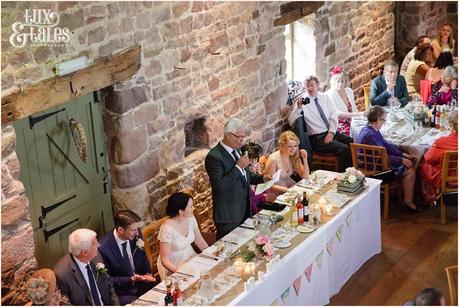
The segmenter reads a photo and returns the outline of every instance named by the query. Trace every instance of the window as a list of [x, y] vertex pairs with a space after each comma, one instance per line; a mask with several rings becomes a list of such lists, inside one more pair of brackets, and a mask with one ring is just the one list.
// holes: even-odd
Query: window
[[316, 74], [316, 44], [314, 34], [314, 13], [307, 16], [290, 24], [285, 27], [286, 47], [287, 75], [287, 80], [296, 80], [303, 81], [307, 75]]

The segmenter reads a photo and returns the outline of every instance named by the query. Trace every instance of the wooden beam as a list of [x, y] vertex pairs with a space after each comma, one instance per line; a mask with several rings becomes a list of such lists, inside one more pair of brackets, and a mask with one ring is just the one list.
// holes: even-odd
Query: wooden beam
[[282, 12], [280, 17], [274, 20], [274, 26], [284, 26], [302, 18], [303, 17], [316, 12], [319, 8], [323, 6], [325, 2], [323, 1], [308, 1], [306, 2], [293, 2], [285, 4], [284, 8], [280, 7]]
[[83, 96], [89, 93], [106, 87], [118, 82], [129, 79], [140, 69], [141, 61], [140, 53], [141, 49], [139, 45], [124, 51], [96, 60], [94, 64], [89, 67], [65, 76], [57, 76], [17, 90], [1, 98], [2, 114], [2, 125], [28, 116], [74, 99], [74, 96], [71, 89], [71, 85], [77, 97]]

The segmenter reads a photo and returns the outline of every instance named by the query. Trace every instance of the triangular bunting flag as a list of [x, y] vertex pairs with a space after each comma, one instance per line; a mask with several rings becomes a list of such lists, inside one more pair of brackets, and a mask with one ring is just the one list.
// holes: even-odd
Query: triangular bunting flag
[[299, 295], [301, 283], [301, 276], [302, 278], [301, 274], [293, 283], [294, 288], [297, 296]]
[[334, 238], [333, 236], [327, 244], [327, 251], [330, 256], [332, 256], [333, 246]]
[[274, 300], [271, 304], [271, 306], [278, 306], [278, 299]]
[[282, 299], [284, 305], [288, 305], [288, 302], [287, 301], [290, 289], [290, 285], [281, 295], [281, 299]]
[[346, 223], [349, 228], [351, 226], [352, 218], [352, 212], [348, 214], [346, 218]]
[[339, 241], [341, 242], [342, 239], [343, 225], [340, 225], [336, 232], [336, 235]]
[[316, 258], [316, 262], [319, 268], [320, 270], [322, 266], [323, 254], [323, 250]]
[[309, 283], [311, 281], [312, 273], [313, 263], [311, 263], [305, 270], [304, 272], [308, 280]]

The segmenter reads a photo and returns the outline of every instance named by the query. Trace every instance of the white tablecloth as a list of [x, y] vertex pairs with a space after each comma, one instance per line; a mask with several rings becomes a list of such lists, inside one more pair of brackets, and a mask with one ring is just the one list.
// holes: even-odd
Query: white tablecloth
[[[317, 230], [297, 247], [283, 258], [277, 268], [266, 276], [262, 282], [257, 282], [252, 290], [247, 293], [242, 293], [232, 301], [230, 305], [298, 305], [324, 305], [329, 303], [329, 298], [338, 293], [347, 280], [372, 256], [381, 252], [380, 199], [380, 181], [372, 179], [366, 179], [370, 187], [344, 208], [326, 224]], [[311, 268], [310, 281], [304, 271]]]

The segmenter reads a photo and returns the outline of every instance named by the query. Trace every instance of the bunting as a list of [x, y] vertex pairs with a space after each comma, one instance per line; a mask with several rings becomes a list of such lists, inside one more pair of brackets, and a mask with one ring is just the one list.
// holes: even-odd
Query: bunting
[[288, 297], [290, 289], [290, 285], [281, 295], [281, 298], [284, 305], [288, 305]]
[[307, 278], [308, 282], [312, 281], [311, 280], [312, 274], [313, 263], [311, 263], [305, 270], [304, 272]]
[[319, 268], [320, 270], [322, 266], [323, 256], [323, 250], [316, 258], [316, 262]]
[[349, 228], [350, 228], [352, 221], [352, 212], [348, 214], [346, 218], [346, 223]]
[[336, 236], [341, 243], [343, 230], [343, 225], [340, 225], [336, 232]]
[[333, 246], [334, 237], [333, 236], [327, 244], [327, 251], [330, 256], [332, 256]]
[[299, 295], [301, 283], [301, 276], [302, 278], [301, 274], [293, 283], [294, 289], [297, 296]]

